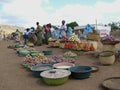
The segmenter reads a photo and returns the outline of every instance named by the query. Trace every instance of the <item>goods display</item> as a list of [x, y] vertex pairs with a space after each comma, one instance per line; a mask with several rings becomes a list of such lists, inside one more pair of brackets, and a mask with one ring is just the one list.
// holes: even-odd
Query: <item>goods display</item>
[[67, 70], [57, 69], [50, 69], [52, 70], [47, 70], [40, 73], [42, 74], [40, 74], [43, 79], [44, 82], [48, 85], [59, 85], [63, 84], [68, 80], [69, 76], [71, 73], [71, 72]]
[[102, 86], [107, 89], [112, 90], [120, 90], [120, 77], [111, 77], [106, 79], [102, 82]]
[[34, 57], [38, 55], [44, 55], [44, 53], [40, 52], [32, 52], [29, 54], [33, 57]]
[[115, 61], [115, 57], [114, 52], [110, 51], [104, 51], [100, 53], [99, 56], [100, 63], [104, 65], [112, 65]]
[[32, 43], [27, 43], [27, 46], [32, 47], [34, 47], [34, 44]]
[[101, 42], [104, 44], [109, 44], [107, 45], [111, 44], [109, 45], [114, 45], [120, 42], [120, 41], [112, 36], [107, 35], [107, 36], [101, 38]]
[[34, 66], [38, 64], [53, 64], [63, 62], [75, 63], [76, 60], [72, 58], [66, 58], [61, 55], [54, 55], [50, 58], [48, 58], [45, 56], [41, 54], [39, 54], [33, 57], [29, 54], [27, 55], [26, 55], [24, 59], [23, 64], [28, 64], [29, 67]]
[[52, 58], [56, 63], [64, 62], [75, 63], [76, 60], [72, 58], [66, 58], [61, 55], [53, 55]]
[[100, 35], [95, 33], [88, 33], [88, 37], [87, 35], [88, 39], [98, 41], [100, 39]]
[[15, 45], [15, 48], [23, 48], [25, 46], [22, 44], [19, 44]]
[[60, 42], [58, 40], [56, 41], [51, 41], [48, 43], [49, 47], [59, 47]]
[[27, 56], [25, 55], [30, 54], [30, 51], [26, 50], [21, 50], [19, 51], [19, 55]]
[[76, 59], [77, 58], [77, 54], [70, 51], [66, 52], [63, 54], [64, 57], [69, 58], [75, 58]]
[[107, 35], [107, 36], [101, 38], [101, 41], [115, 41], [115, 38], [112, 36]]
[[73, 66], [75, 66], [75, 64], [66, 62], [60, 62], [62, 63], [57, 63], [53, 65], [54, 68], [59, 69], [68, 69]]
[[40, 64], [44, 61], [43, 60], [47, 59], [47, 57], [43, 55], [41, 55], [39, 54], [34, 57], [33, 57], [29, 54], [27, 55], [26, 55], [24, 59], [23, 64], [28, 64], [29, 67], [35, 66], [35, 65]]
[[56, 41], [57, 40], [50, 37], [48, 40], [50, 42]]
[[74, 66], [69, 69], [71, 71], [71, 75], [73, 78], [80, 79], [85, 79], [90, 77], [91, 76], [92, 68], [89, 66]]
[[40, 73], [43, 71], [53, 69], [53, 68], [52, 64], [38, 64], [36, 65], [31, 67], [30, 70], [33, 72], [34, 76], [39, 77], [40, 77]]
[[77, 35], [76, 36], [74, 32], [68, 39], [68, 41], [75, 41], [80, 42], [80, 40]]
[[8, 45], [7, 48], [14, 49], [16, 47], [13, 45]]
[[47, 51], [43, 51], [41, 52], [45, 54], [43, 55], [51, 55], [52, 53], [52, 51], [50, 50], [45, 50]]

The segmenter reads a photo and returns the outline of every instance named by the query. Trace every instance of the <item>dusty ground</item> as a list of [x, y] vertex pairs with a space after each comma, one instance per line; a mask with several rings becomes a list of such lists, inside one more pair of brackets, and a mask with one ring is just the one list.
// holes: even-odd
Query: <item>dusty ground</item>
[[[98, 72], [92, 73], [91, 77], [87, 79], [81, 80], [69, 79], [65, 84], [58, 86], [49, 86], [44, 83], [41, 78], [36, 78], [33, 76], [31, 71], [27, 70], [21, 66], [21, 62], [23, 59], [23, 57], [19, 57], [14, 50], [10, 49], [7, 48], [8, 45], [14, 45], [13, 41], [1, 41], [0, 44], [0, 90], [49, 90], [47, 89], [52, 90], [105, 90], [102, 86], [101, 88], [101, 84], [103, 80], [109, 77], [115, 77], [120, 76], [120, 62], [116, 61], [113, 65], [109, 66], [104, 66], [100, 64], [99, 63], [99, 59], [90, 55], [83, 55], [79, 54], [78, 59], [76, 62], [77, 65], [92, 65], [90, 66], [96, 65], [98, 66], [100, 70]], [[45, 46], [40, 46], [42, 47], [34, 47], [37, 49], [41, 50], [45, 49], [49, 49], [53, 50], [53, 54], [61, 54], [66, 50], [58, 49], [45, 48]], [[120, 43], [117, 47], [118, 48], [120, 47]]]

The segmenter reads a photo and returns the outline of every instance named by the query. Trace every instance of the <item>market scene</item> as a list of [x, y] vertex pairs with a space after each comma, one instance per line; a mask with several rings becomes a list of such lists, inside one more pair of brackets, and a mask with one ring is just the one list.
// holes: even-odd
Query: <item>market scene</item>
[[120, 0], [58, 0], [0, 0], [0, 90], [120, 90], [120, 9]]
[[[31, 90], [39, 88], [41, 90], [45, 90], [49, 87], [49, 89], [53, 90], [53, 89], [57, 90], [57, 88], [62, 88], [58, 90], [64, 90], [64, 88], [71, 90], [75, 89], [76, 90], [80, 90], [81, 86], [83, 89], [81, 90], [104, 90], [114, 88], [111, 90], [118, 89], [119, 90], [119, 74], [120, 76], [119, 68], [120, 62], [119, 35], [115, 36], [117, 35], [112, 34], [111, 28], [110, 26], [106, 26], [98, 25], [96, 30], [95, 25], [92, 25], [88, 24], [85, 26], [81, 26], [83, 27], [78, 26], [73, 29], [71, 27], [67, 27], [65, 23], [65, 19], [61, 21], [61, 26], [59, 27], [55, 30], [51, 24], [51, 23], [47, 24], [43, 26], [39, 25], [39, 22], [36, 22], [36, 26], [35, 28], [33, 27], [27, 28], [22, 32], [20, 32], [17, 28], [16, 31], [11, 33], [11, 35], [7, 36], [3, 35], [1, 42], [1, 49], [4, 48], [6, 49], [6, 52], [1, 52], [0, 56], [4, 54], [8, 56], [5, 58], [12, 58], [9, 60], [5, 61], [3, 57], [3, 59], [6, 64], [2, 66], [2, 60], [1, 63], [1, 68], [5, 67], [9, 70], [8, 66], [13, 68], [13, 70], [16, 69], [15, 71], [9, 71], [9, 76], [11, 76], [10, 74], [12, 73], [17, 74], [13, 77], [21, 78], [22, 81], [18, 81], [21, 79], [19, 79], [15, 81], [6, 81], [11, 83], [15, 84], [13, 85], [21, 83], [21, 82], [28, 85], [23, 90]], [[14, 90], [16, 89], [12, 89], [12, 87], [8, 85], [10, 88], [7, 89], [4, 85], [2, 86], [1, 84], [1, 90]], [[2, 75], [6, 76], [5, 80], [7, 80], [7, 73], [4, 72], [6, 71], [2, 71]], [[20, 87], [18, 85], [19, 89], [17, 90], [21, 90]], [[119, 31], [116, 31], [116, 33], [120, 33]], [[56, 86], [54, 87], [50, 87], [51, 86]], [[15, 59], [15, 61], [13, 60], [11, 59]], [[31, 79], [32, 77], [32, 81], [30, 81]], [[10, 63], [13, 62], [15, 63]], [[28, 79], [30, 80], [25, 80]], [[33, 85], [36, 84], [35, 86]]]

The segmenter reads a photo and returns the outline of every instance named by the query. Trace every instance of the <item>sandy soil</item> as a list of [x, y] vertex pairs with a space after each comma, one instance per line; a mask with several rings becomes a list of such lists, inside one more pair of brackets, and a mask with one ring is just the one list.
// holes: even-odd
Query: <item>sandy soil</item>
[[[93, 55], [87, 55], [89, 54], [83, 55], [84, 54], [79, 54], [78, 59], [76, 62], [76, 65], [88, 65], [92, 66], [94, 65], [98, 66], [100, 70], [98, 72], [92, 73], [91, 77], [87, 79], [82, 80], [70, 79], [64, 84], [59, 86], [49, 86], [44, 83], [41, 78], [36, 78], [33, 76], [31, 71], [27, 70], [21, 66], [21, 63], [23, 59], [23, 57], [19, 57], [16, 53], [16, 51], [12, 49], [8, 49], [7, 47], [8, 45], [12, 45], [16, 44], [12, 41], [1, 41], [0, 44], [0, 90], [49, 90], [47, 89], [52, 90], [105, 90], [101, 85], [104, 79], [111, 77], [115, 77], [120, 76], [120, 62], [118, 61], [116, 61], [113, 65], [109, 66], [104, 66], [100, 64], [99, 63], [99, 59]], [[53, 50], [53, 54], [61, 54], [66, 50], [60, 49], [47, 48], [44, 46], [40, 46], [38, 47], [34, 47], [38, 50], [50, 49]], [[120, 45], [120, 44], [116, 46], [119, 47]]]

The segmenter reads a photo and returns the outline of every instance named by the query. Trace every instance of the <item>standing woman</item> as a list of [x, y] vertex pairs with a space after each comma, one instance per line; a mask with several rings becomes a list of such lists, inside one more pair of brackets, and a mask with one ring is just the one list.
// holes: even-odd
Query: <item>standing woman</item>
[[51, 24], [47, 24], [45, 27], [45, 43], [48, 44], [48, 40], [51, 36], [51, 29], [50, 31], [51, 27]]
[[40, 45], [41, 47], [42, 43], [42, 28], [39, 24], [39, 22], [36, 22], [37, 27], [36, 30], [37, 41], [37, 45]]
[[62, 20], [62, 24], [60, 28], [60, 38], [66, 37], [66, 34], [67, 28], [65, 24], [65, 20]]

